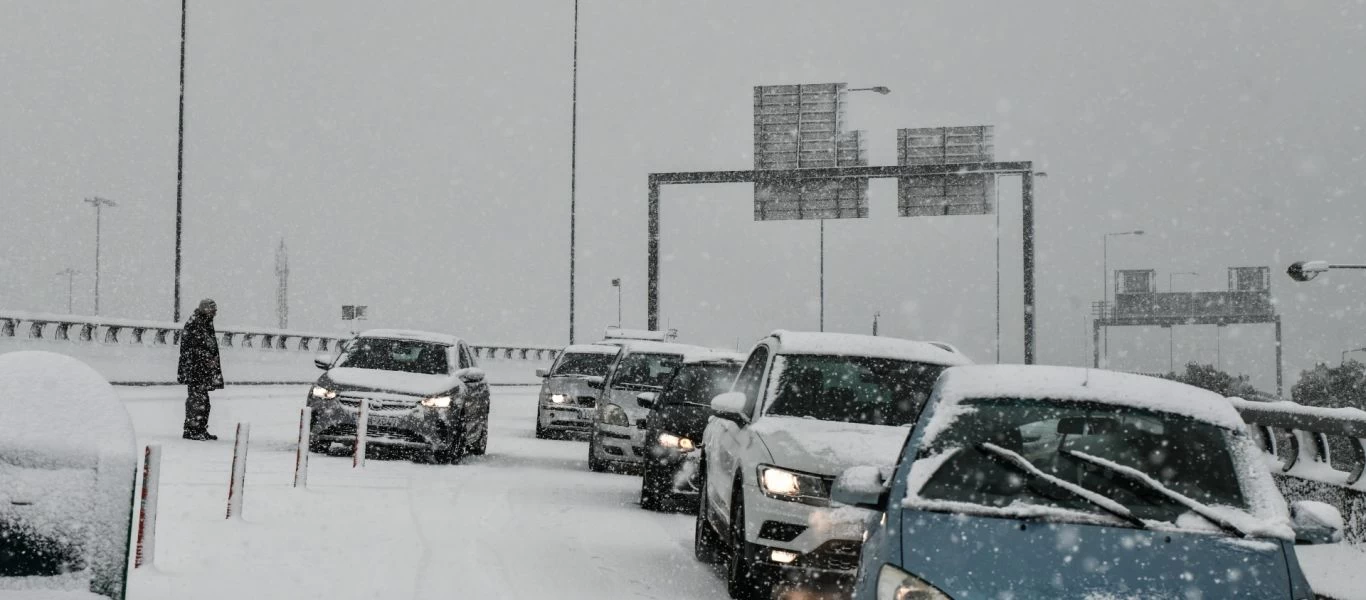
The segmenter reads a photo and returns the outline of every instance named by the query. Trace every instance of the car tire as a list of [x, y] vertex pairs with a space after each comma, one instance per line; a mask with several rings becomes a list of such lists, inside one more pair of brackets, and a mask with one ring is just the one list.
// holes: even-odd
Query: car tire
[[653, 511], [662, 511], [663, 504], [660, 494], [660, 483], [657, 478], [659, 470], [652, 459], [647, 458], [643, 466], [641, 482], [640, 504], [643, 509]]
[[462, 461], [465, 449], [463, 441], [459, 435], [454, 435], [450, 441], [446, 450], [433, 451], [433, 462], [437, 464], [449, 464], [453, 465], [458, 464]]
[[735, 486], [730, 528], [731, 532], [731, 547], [728, 558], [727, 569], [727, 591], [733, 600], [768, 600], [772, 594], [772, 585], [763, 575], [761, 568], [757, 563], [757, 546], [746, 541], [744, 532], [745, 524], [743, 493], [741, 482], [737, 479]]
[[[718, 534], [709, 522], [710, 510], [706, 485], [705, 469], [700, 476], [698, 509], [695, 521], [694, 544], [694, 554], [696, 559], [705, 564], [711, 565], [717, 562], [720, 540]], [[705, 468], [704, 462], [701, 468]]]
[[485, 421], [477, 444], [469, 449], [469, 454], [477, 456], [483, 455], [486, 453], [489, 434], [487, 421]]
[[321, 440], [315, 435], [309, 435], [308, 448], [311, 453], [327, 453], [330, 447], [331, 443], [326, 441]]
[[606, 462], [597, 458], [597, 436], [591, 436], [588, 447], [588, 465], [591, 472], [604, 472], [608, 470], [608, 466]]
[[546, 428], [541, 425], [540, 420], [540, 416], [538, 412], [537, 419], [535, 429], [535, 438], [540, 439], [547, 439], [549, 436], [549, 432]]

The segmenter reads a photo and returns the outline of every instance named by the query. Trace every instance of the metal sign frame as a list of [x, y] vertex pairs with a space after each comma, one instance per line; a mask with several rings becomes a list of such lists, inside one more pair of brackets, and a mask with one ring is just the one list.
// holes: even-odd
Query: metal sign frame
[[1022, 176], [1023, 229], [1024, 321], [1024, 364], [1034, 364], [1036, 356], [1035, 313], [1035, 267], [1033, 185], [1034, 172], [1031, 161], [932, 165], [865, 166], [729, 171], [668, 172], [652, 173], [648, 175], [647, 264], [648, 275], [647, 298], [647, 329], [658, 330], [660, 281], [659, 262], [659, 216], [660, 186], [672, 184], [700, 184], [790, 182], [806, 179], [891, 178], [938, 176], [971, 173], [987, 173]]

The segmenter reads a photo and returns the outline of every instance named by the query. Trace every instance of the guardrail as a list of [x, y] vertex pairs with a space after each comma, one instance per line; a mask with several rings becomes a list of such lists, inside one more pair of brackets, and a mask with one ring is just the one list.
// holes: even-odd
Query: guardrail
[[[0, 338], [45, 340], [50, 339], [89, 343], [167, 346], [178, 345], [182, 326], [175, 323], [13, 311], [0, 311]], [[330, 333], [229, 326], [216, 327], [219, 345], [223, 347], [252, 348], [319, 353], [333, 351], [345, 337]], [[521, 345], [490, 345], [470, 344], [470, 348], [477, 358], [494, 358], [541, 361], [556, 359], [560, 349], [556, 347]]]
[[1359, 544], [1366, 543], [1366, 488], [1366, 411], [1353, 408], [1323, 408], [1306, 406], [1287, 401], [1267, 402], [1232, 399], [1231, 401], [1260, 443], [1283, 495], [1289, 500], [1317, 500], [1336, 506], [1347, 519], [1347, 540]]

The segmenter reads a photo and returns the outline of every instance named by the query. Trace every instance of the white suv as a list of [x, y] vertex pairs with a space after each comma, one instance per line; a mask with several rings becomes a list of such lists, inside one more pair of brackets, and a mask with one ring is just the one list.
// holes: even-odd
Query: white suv
[[858, 508], [830, 508], [830, 490], [836, 475], [855, 465], [893, 465], [941, 370], [971, 361], [947, 344], [858, 335], [777, 331], [753, 348], [730, 393], [716, 397], [712, 403], [715, 414], [703, 434], [702, 483], [695, 537], [696, 558], [709, 562], [728, 556], [728, 589], [733, 598], [769, 598], [772, 588], [783, 578], [824, 579], [848, 586], [857, 568], [865, 515]]

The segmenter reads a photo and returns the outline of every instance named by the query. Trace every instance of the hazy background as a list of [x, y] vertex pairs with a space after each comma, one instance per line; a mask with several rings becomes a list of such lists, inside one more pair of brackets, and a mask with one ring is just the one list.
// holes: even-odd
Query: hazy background
[[[871, 132], [871, 164], [894, 164], [896, 127], [994, 124], [998, 160], [1031, 160], [1050, 176], [1038, 182], [1039, 361], [1078, 365], [1090, 358], [1086, 313], [1101, 293], [1102, 233], [1144, 228], [1149, 235], [1111, 239], [1110, 268], [1155, 268], [1163, 292], [1169, 271], [1199, 271], [1176, 279], [1177, 289], [1224, 290], [1228, 266], [1269, 265], [1285, 325], [1286, 391], [1301, 369], [1366, 344], [1364, 276], [1346, 271], [1297, 285], [1283, 275], [1289, 261], [1307, 258], [1366, 263], [1366, 76], [1366, 4], [1360, 1], [1189, 2], [717, 1], [582, 0], [580, 11], [578, 179], [578, 338], [589, 341], [617, 319], [612, 277], [624, 278], [624, 325], [645, 326], [645, 176], [654, 171], [750, 168], [752, 85], [832, 82], [892, 87], [892, 95], [850, 94], [850, 125]], [[335, 330], [341, 304], [369, 304], [374, 325], [446, 329], [478, 342], [560, 344], [568, 339], [567, 304], [572, 2], [190, 1], [186, 108], [184, 306], [208, 295], [220, 301], [220, 323], [270, 325], [275, 321], [274, 249], [285, 238], [292, 263], [290, 328]], [[177, 0], [72, 1], [0, 0], [0, 308], [62, 312], [66, 305], [65, 267], [77, 267], [76, 313], [92, 312], [94, 211], [80, 199], [96, 194], [121, 202], [104, 213], [101, 313], [128, 318], [171, 319], [180, 7]], [[996, 217], [896, 218], [894, 182], [874, 182], [871, 219], [827, 222], [826, 329], [866, 333], [879, 310], [884, 335], [948, 340], [982, 362], [995, 361]], [[773, 328], [813, 329], [818, 325], [816, 222], [752, 222], [750, 185], [665, 187], [662, 235], [662, 319], [687, 341], [741, 348]], [[1175, 360], [1216, 361], [1274, 391], [1272, 329], [1268, 326], [1227, 327], [1218, 343], [1212, 326], [1177, 330]], [[1018, 180], [1002, 180], [1003, 361], [1021, 360]], [[1168, 333], [1156, 329], [1113, 329], [1109, 348], [1115, 368], [1152, 371], [1168, 366]]]

